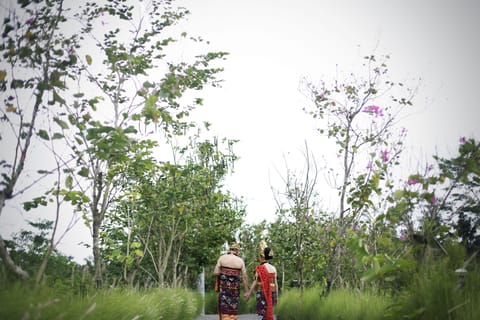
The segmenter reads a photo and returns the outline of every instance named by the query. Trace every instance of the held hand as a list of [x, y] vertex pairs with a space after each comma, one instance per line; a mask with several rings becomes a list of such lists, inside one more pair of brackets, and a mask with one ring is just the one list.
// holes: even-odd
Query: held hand
[[250, 292], [245, 292], [244, 294], [244, 298], [247, 302], [248, 301], [250, 296]]

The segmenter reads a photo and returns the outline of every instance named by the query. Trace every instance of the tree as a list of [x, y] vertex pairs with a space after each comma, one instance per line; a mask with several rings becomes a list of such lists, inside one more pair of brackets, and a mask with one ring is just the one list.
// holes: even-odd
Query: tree
[[[119, 196], [121, 192], [114, 183], [118, 167], [136, 157], [136, 152], [142, 152], [137, 146], [141, 141], [140, 136], [150, 130], [161, 133], [157, 138], [179, 136], [190, 125], [186, 119], [192, 109], [202, 103], [201, 98], [193, 98], [193, 103], [183, 97], [188, 90], [201, 90], [206, 84], [217, 85], [216, 75], [223, 69], [211, 66], [216, 60], [223, 59], [226, 53], [216, 52], [195, 55], [188, 61], [167, 61], [164, 50], [176, 41], [167, 30], [189, 13], [186, 9], [174, 7], [171, 1], [150, 1], [145, 4], [145, 12], [135, 12], [136, 7], [125, 1], [109, 0], [97, 3], [75, 3], [75, 8], [65, 8], [63, 0], [52, 1], [21, 1], [27, 20], [22, 23], [16, 16], [9, 17], [4, 24], [3, 42], [0, 48], [13, 73], [1, 68], [0, 77], [2, 92], [13, 90], [14, 94], [6, 94], [2, 120], [7, 122], [12, 129], [12, 135], [16, 141], [13, 160], [2, 160], [2, 189], [0, 207], [4, 208], [4, 203], [15, 196], [14, 189], [25, 166], [28, 150], [35, 133], [45, 140], [61, 140], [70, 152], [56, 152], [65, 156], [60, 161], [65, 187], [55, 192], [73, 205], [75, 210], [82, 213], [91, 230], [96, 282], [99, 287], [102, 283], [102, 258], [100, 248], [100, 232], [109, 207]], [[27, 276], [10, 258], [1, 238], [0, 253], [4, 262], [15, 272], [23, 277]], [[31, 118], [25, 118], [26, 104], [17, 97], [29, 97], [18, 93], [31, 90], [34, 97]], [[42, 110], [48, 113], [49, 127], [43, 129], [37, 119]], [[45, 196], [34, 198], [34, 206], [45, 204]], [[40, 174], [45, 175], [52, 171], [41, 169]], [[201, 43], [203, 39], [191, 37], [191, 40]], [[145, 143], [144, 148], [153, 148], [153, 144]], [[187, 39], [187, 34], [183, 33], [178, 37]], [[18, 118], [17, 122], [11, 120], [12, 115]], [[67, 18], [66, 11], [74, 13]]]
[[[98, 50], [85, 52], [79, 47], [74, 48], [74, 55], [80, 63], [74, 78], [78, 80], [78, 90], [69, 98], [59, 96], [58, 100], [64, 103], [67, 112], [57, 121], [76, 161], [76, 166], [69, 169], [70, 175], [67, 179], [77, 182], [71, 189], [82, 196], [77, 203], [90, 227], [92, 235], [92, 246], [97, 286], [102, 286], [102, 258], [100, 248], [100, 231], [109, 207], [119, 195], [120, 190], [115, 188], [115, 168], [134, 158], [137, 151], [139, 129], [143, 123], [144, 128], [159, 126], [167, 136], [180, 135], [187, 124], [183, 120], [200, 100], [194, 98], [194, 105], [181, 106], [180, 100], [187, 90], [201, 90], [205, 84], [216, 84], [215, 74], [222, 69], [209, 67], [210, 62], [223, 57], [225, 53], [210, 53], [196, 56], [193, 62], [168, 62], [162, 51], [175, 40], [165, 34], [166, 30], [188, 14], [187, 10], [173, 7], [169, 1], [150, 1], [138, 17], [134, 12], [134, 6], [128, 6], [127, 2], [108, 1], [100, 4], [88, 3], [75, 17], [84, 24], [79, 33], [90, 37], [83, 40], [94, 40]], [[125, 37], [126, 31], [133, 27], [130, 35]]]
[[[348, 265], [348, 261], [342, 261], [342, 253], [346, 247], [346, 230], [350, 226], [370, 221], [383, 210], [389, 193], [392, 191], [391, 170], [393, 166], [397, 165], [405, 132], [395, 133], [395, 121], [403, 108], [412, 104], [413, 91], [404, 88], [403, 84], [390, 81], [387, 76], [388, 70], [386, 63], [388, 56], [380, 61], [373, 55], [365, 57], [366, 76], [363, 80], [352, 73], [351, 80], [341, 81], [336, 80], [331, 86], [323, 82], [319, 87], [307, 81], [305, 87], [306, 96], [314, 103], [312, 109], [305, 109], [314, 119], [318, 119], [318, 132], [323, 136], [334, 141], [337, 148], [337, 153], [342, 167], [337, 171], [335, 187], [338, 191], [338, 210], [335, 215], [338, 219], [337, 237], [333, 254], [329, 262], [331, 283], [338, 286], [344, 284], [342, 266]], [[405, 89], [405, 95], [398, 99], [396, 89]]]
[[[477, 231], [479, 225], [478, 212], [478, 194], [480, 166], [479, 145], [474, 139], [461, 138], [457, 155], [451, 158], [433, 157], [438, 163], [438, 171], [433, 164], [427, 164], [424, 170], [410, 174], [402, 187], [395, 191], [390, 199], [390, 206], [385, 213], [378, 216], [375, 222], [376, 229], [382, 231], [381, 241], [377, 241], [379, 253], [373, 254], [365, 251], [361, 254], [364, 261], [374, 262], [364, 275], [364, 280], [379, 280], [386, 279], [398, 289], [404, 286], [410, 278], [411, 272], [422, 263], [430, 263], [444, 255], [448, 256], [452, 266], [465, 268], [468, 264], [478, 253], [479, 238]], [[458, 243], [465, 248], [460, 251], [472, 255], [465, 262], [458, 259], [463, 259], [463, 254], [452, 254], [452, 249], [457, 251]], [[396, 236], [398, 230], [401, 236]]]
[[[148, 170], [140, 170], [135, 166], [126, 171], [123, 184], [130, 196], [119, 202], [114, 213], [112, 212], [103, 232], [104, 250], [112, 265], [121, 262], [123, 271], [123, 280], [132, 286], [137, 270], [142, 276], [140, 280], [144, 285], [153, 282], [157, 285], [178, 287], [189, 282], [189, 271], [196, 275], [201, 267], [210, 263], [225, 239], [231, 236], [241, 223], [244, 213], [236, 204], [235, 200], [222, 190], [221, 182], [233, 167], [236, 156], [231, 152], [232, 142], [226, 141], [227, 153], [221, 152], [221, 144], [215, 139], [213, 143], [209, 141], [198, 142], [194, 139], [189, 147], [175, 148], [174, 163], [167, 162], [154, 165]], [[191, 150], [195, 150], [195, 154], [190, 154]]]
[[300, 174], [293, 172], [287, 168], [286, 176], [282, 178], [285, 188], [284, 192], [278, 192], [275, 196], [277, 204], [277, 219], [269, 230], [269, 235], [278, 249], [277, 253], [280, 261], [284, 261], [293, 284], [303, 289], [316, 277], [321, 278], [318, 274], [322, 274], [325, 251], [320, 246], [321, 213], [318, 209], [318, 195], [316, 191], [319, 169], [306, 143], [305, 145], [304, 157], [305, 161], [305, 170]]
[[458, 150], [458, 156], [449, 159], [445, 158], [435, 157], [441, 171], [440, 182], [443, 176], [450, 182], [444, 189], [445, 195], [444, 201], [440, 202], [441, 208], [441, 215], [456, 231], [462, 243], [470, 254], [480, 250], [480, 235], [478, 232], [480, 225], [480, 143], [472, 139], [467, 139], [462, 136]]
[[[4, 103], [0, 109], [2, 126], [6, 128], [1, 137], [3, 154], [0, 162], [1, 168], [0, 215], [7, 203], [30, 189], [51, 172], [48, 168], [38, 168], [37, 173], [23, 174], [26, 168], [30, 169], [34, 160], [30, 150], [37, 136], [43, 139], [50, 139], [48, 132], [48, 123], [44, 122], [46, 114], [55, 113], [61, 101], [58, 92], [66, 89], [61, 77], [70, 74], [75, 66], [76, 61], [70, 50], [78, 43], [77, 35], [65, 36], [62, 32], [62, 26], [66, 24], [63, 2], [58, 0], [38, 3], [38, 1], [20, 1], [21, 7], [11, 11], [4, 18], [0, 50], [3, 57], [0, 68], [0, 90]], [[0, 235], [0, 257], [9, 270], [25, 280], [30, 275], [11, 259], [2, 237]], [[43, 196], [38, 196], [32, 200], [35, 207], [47, 204]], [[52, 140], [60, 138], [58, 134], [52, 136]]]
[[[473, 253], [478, 250], [479, 237], [476, 231], [479, 225], [478, 210], [479, 200], [478, 196], [480, 167], [479, 144], [473, 139], [462, 138], [458, 150], [458, 155], [451, 158], [446, 158], [434, 156], [440, 170], [436, 171], [433, 165], [427, 165], [425, 171], [411, 174], [408, 178], [404, 187], [395, 192], [396, 204], [389, 210], [389, 221], [398, 224], [411, 239], [416, 238], [422, 243], [432, 246], [440, 246], [451, 238], [459, 239], [469, 253]], [[455, 235], [451, 234], [456, 231]]]

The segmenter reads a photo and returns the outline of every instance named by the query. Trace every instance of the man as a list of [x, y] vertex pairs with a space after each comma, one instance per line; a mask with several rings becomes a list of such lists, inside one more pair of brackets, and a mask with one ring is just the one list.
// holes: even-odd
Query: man
[[229, 252], [219, 257], [216, 265], [214, 271], [216, 278], [216, 289], [218, 292], [218, 310], [220, 320], [237, 320], [240, 300], [240, 288], [241, 278], [243, 281], [244, 289], [247, 293], [249, 291], [248, 280], [244, 260], [238, 256], [240, 251], [240, 245], [237, 243], [231, 243]]

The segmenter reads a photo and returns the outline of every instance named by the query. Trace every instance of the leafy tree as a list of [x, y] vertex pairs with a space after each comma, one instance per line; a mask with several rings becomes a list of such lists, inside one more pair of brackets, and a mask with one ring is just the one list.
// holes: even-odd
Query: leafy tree
[[[32, 146], [36, 141], [36, 137], [46, 140], [62, 138], [58, 132], [50, 137], [48, 133], [51, 125], [46, 115], [54, 114], [62, 101], [58, 94], [67, 88], [62, 78], [69, 75], [75, 67], [76, 60], [70, 49], [78, 42], [78, 35], [67, 36], [62, 31], [66, 22], [63, 0], [43, 2], [37, 1], [19, 1], [20, 7], [8, 12], [4, 18], [0, 50], [3, 58], [0, 67], [0, 93], [4, 102], [0, 109], [2, 125], [5, 129], [0, 137], [3, 151], [0, 163], [1, 168], [0, 215], [6, 207], [6, 204], [37, 185], [39, 181], [54, 171], [39, 166], [37, 173], [31, 172], [28, 177], [24, 172], [39, 165], [30, 151]], [[9, 270], [24, 279], [29, 277], [28, 273], [17, 265], [9, 254], [2, 237], [0, 237], [0, 257]], [[46, 205], [45, 195], [35, 196], [26, 206], [29, 208]]]
[[[410, 278], [413, 270], [420, 268], [422, 264], [428, 264], [444, 255], [450, 258], [450, 263], [454, 268], [465, 267], [475, 257], [479, 250], [478, 246], [479, 236], [476, 231], [479, 225], [478, 214], [478, 204], [479, 144], [473, 139], [462, 138], [458, 150], [458, 155], [451, 158], [433, 157], [437, 162], [439, 171], [435, 169], [434, 165], [426, 165], [424, 171], [411, 174], [406, 181], [403, 188], [395, 191], [391, 200], [391, 206], [385, 213], [377, 217], [376, 223], [383, 231], [382, 241], [378, 241], [380, 253], [374, 255], [366, 251], [361, 254], [363, 261], [371, 263], [364, 276], [364, 280], [387, 280], [398, 289], [404, 287]], [[458, 241], [464, 246], [464, 250], [472, 256], [464, 262], [459, 260], [465, 256], [455, 254]], [[400, 230], [400, 239], [396, 239], [396, 230]], [[386, 231], [390, 229], [390, 236]]]
[[[122, 184], [129, 190], [129, 196], [119, 202], [115, 212], [111, 214], [103, 234], [105, 252], [110, 259], [111, 267], [121, 262], [123, 271], [123, 280], [132, 285], [135, 275], [140, 274], [140, 281], [145, 284], [152, 282], [160, 286], [180, 286], [190, 282], [189, 272], [197, 276], [200, 267], [205, 266], [210, 263], [225, 239], [231, 237], [234, 231], [239, 227], [245, 212], [231, 196], [223, 191], [221, 182], [233, 167], [236, 156], [231, 152], [232, 142], [226, 141], [228, 153], [222, 153], [218, 140], [199, 142], [193, 139], [192, 144], [184, 148], [175, 148], [175, 161], [152, 165], [148, 170], [138, 170], [137, 165], [126, 171]], [[190, 154], [191, 150], [196, 150], [194, 154]]]
[[286, 175], [283, 180], [286, 189], [282, 192], [278, 191], [275, 196], [277, 204], [277, 221], [269, 229], [269, 234], [278, 250], [279, 261], [283, 261], [293, 284], [303, 289], [316, 278], [321, 279], [317, 274], [322, 274], [326, 250], [322, 249], [319, 239], [322, 228], [321, 213], [316, 210], [318, 196], [315, 191], [318, 177], [318, 168], [306, 144], [304, 155], [305, 161], [305, 171], [300, 175], [287, 169]]
[[[45, 252], [51, 247], [50, 242], [49, 235], [55, 221], [41, 220], [36, 222], [30, 222], [29, 224], [33, 231], [24, 229], [13, 235], [12, 240], [5, 241], [7, 247], [13, 260], [26, 269], [24, 270], [30, 274], [38, 273], [38, 271], [44, 263]], [[66, 288], [68, 290], [79, 290], [81, 285], [80, 272], [75, 273], [75, 270], [80, 270], [81, 266], [75, 263], [72, 257], [64, 255], [53, 249], [49, 258], [49, 264], [44, 266], [42, 282], [60, 289]], [[16, 280], [7, 274], [6, 279]]]
[[391, 223], [396, 224], [402, 228], [407, 236], [416, 241], [431, 246], [441, 246], [443, 242], [452, 238], [452, 232], [457, 231], [453, 237], [458, 237], [471, 254], [478, 249], [478, 235], [476, 231], [479, 224], [478, 218], [479, 144], [473, 139], [462, 138], [458, 150], [458, 155], [450, 158], [433, 157], [437, 162], [439, 171], [435, 171], [433, 165], [427, 165], [425, 171], [411, 174], [408, 178], [403, 189], [397, 190], [395, 194], [396, 204], [389, 209], [388, 219]]
[[456, 230], [458, 236], [468, 252], [472, 254], [480, 249], [480, 235], [478, 232], [480, 225], [480, 143], [472, 139], [467, 139], [462, 136], [458, 150], [458, 156], [449, 159], [445, 158], [435, 157], [441, 171], [440, 182], [445, 177], [449, 183], [443, 188], [445, 195], [443, 200], [439, 203], [442, 217], [446, 221]]
[[[200, 100], [194, 98], [194, 105], [181, 106], [180, 100], [188, 89], [198, 90], [208, 83], [216, 84], [215, 74], [222, 69], [209, 67], [209, 62], [223, 57], [225, 53], [210, 53], [196, 56], [193, 62], [168, 62], [162, 52], [174, 39], [166, 35], [166, 30], [188, 14], [187, 10], [173, 7], [169, 1], [150, 1], [142, 12], [137, 16], [127, 1], [108, 1], [100, 3], [88, 3], [76, 10], [75, 19], [83, 24], [78, 30], [84, 45], [70, 47], [71, 56], [79, 65], [71, 74], [72, 81], [65, 80], [72, 86], [77, 85], [77, 90], [55, 95], [55, 100], [64, 106], [66, 112], [58, 116], [56, 122], [76, 163], [67, 167], [69, 175], [66, 180], [70, 189], [66, 196], [73, 199], [78, 210], [83, 212], [84, 218], [90, 227], [93, 239], [92, 244], [96, 282], [99, 287], [102, 283], [102, 258], [100, 248], [100, 231], [109, 207], [114, 202], [120, 191], [114, 183], [116, 168], [133, 159], [137, 149], [139, 129], [143, 123], [145, 129], [149, 126], [158, 126], [169, 136], [181, 134], [186, 125], [182, 120]], [[93, 40], [96, 49], [90, 47]]]
[[[100, 232], [109, 207], [122, 192], [114, 182], [119, 169], [142, 152], [139, 134], [160, 129], [163, 136], [170, 137], [181, 135], [190, 125], [186, 119], [192, 109], [203, 102], [199, 97], [190, 102], [184, 96], [188, 90], [201, 90], [206, 84], [217, 85], [216, 75], [223, 69], [210, 65], [226, 56], [223, 52], [199, 54], [183, 61], [167, 61], [165, 49], [176, 41], [167, 30], [190, 13], [186, 9], [174, 7], [171, 1], [149, 1], [142, 7], [146, 11], [137, 13], [128, 1], [79, 2], [69, 9], [62, 0], [52, 1], [21, 1], [25, 14], [6, 17], [1, 47], [5, 62], [0, 70], [0, 80], [5, 103], [1, 118], [12, 130], [15, 149], [10, 153], [15, 158], [2, 160], [2, 188], [0, 208], [4, 207], [5, 202], [23, 191], [13, 192], [24, 169], [30, 145], [35, 134], [45, 141], [61, 140], [71, 152], [55, 151], [65, 156], [58, 160], [61, 165], [65, 187], [49, 193], [59, 195], [72, 204], [75, 210], [82, 213], [85, 221], [91, 228], [96, 283], [100, 286], [102, 282], [102, 258], [100, 248]], [[28, 275], [11, 260], [2, 239], [0, 239], [0, 253], [3, 261], [13, 271], [25, 279]], [[46, 204], [46, 198], [42, 195], [29, 202], [28, 207], [33, 208]], [[43, 129], [38, 118], [43, 111], [50, 120]], [[154, 144], [145, 141], [144, 148], [153, 148]], [[40, 177], [53, 171], [41, 169]], [[200, 44], [203, 39], [190, 37]], [[187, 34], [183, 33], [178, 37], [187, 39]], [[34, 179], [29, 186], [37, 185]], [[67, 16], [67, 12], [73, 12], [73, 16]], [[18, 17], [26, 17], [23, 23]], [[26, 111], [32, 112], [27, 118]]]
[[[366, 75], [363, 80], [357, 75], [351, 74], [351, 80], [341, 81], [337, 80], [332, 84], [323, 83], [319, 86], [306, 82], [305, 92], [313, 103], [313, 109], [305, 109], [314, 119], [318, 119], [318, 132], [323, 136], [334, 141], [337, 148], [337, 155], [341, 163], [341, 167], [333, 177], [338, 191], [338, 211], [335, 215], [338, 219], [338, 229], [333, 254], [328, 262], [330, 282], [335, 286], [341, 286], [347, 282], [348, 273], [341, 268], [350, 265], [348, 259], [344, 261], [348, 228], [372, 221], [384, 208], [387, 199], [393, 188], [392, 169], [397, 164], [402, 148], [402, 141], [405, 135], [405, 131], [395, 132], [395, 122], [403, 108], [410, 105], [414, 92], [404, 88], [402, 84], [388, 80], [387, 56], [379, 62], [374, 55], [365, 57]], [[397, 93], [399, 89], [406, 92]], [[397, 94], [405, 95], [398, 98]], [[371, 248], [375, 248], [374, 242]]]

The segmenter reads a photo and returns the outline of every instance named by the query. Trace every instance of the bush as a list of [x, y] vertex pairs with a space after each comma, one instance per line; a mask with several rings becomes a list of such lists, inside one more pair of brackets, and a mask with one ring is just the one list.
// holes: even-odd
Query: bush
[[350, 320], [359, 319], [383, 319], [385, 310], [391, 302], [390, 298], [386, 296], [380, 296], [367, 292], [361, 292], [357, 290], [341, 289], [333, 291], [327, 296], [323, 296], [323, 291], [316, 288], [311, 288], [302, 292], [299, 290], [290, 290], [284, 293], [279, 301], [279, 305], [276, 307], [275, 312], [279, 320], [297, 320], [306, 319], [313, 320], [346, 319]]
[[178, 289], [152, 289], [148, 290], [116, 289], [101, 290], [90, 296], [84, 298], [74, 294], [57, 293], [54, 289], [47, 287], [34, 288], [24, 284], [20, 285], [16, 284], [0, 290], [0, 319], [27, 319], [33, 317], [37, 319], [54, 319], [58, 318], [69, 319], [93, 319], [97, 320], [108, 319], [132, 319], [136, 318], [147, 319], [192, 320], [199, 314], [202, 303], [202, 299], [199, 293], [191, 291]]
[[458, 319], [467, 320], [480, 319], [480, 294], [478, 290], [480, 286], [480, 275], [478, 270], [470, 270], [467, 277], [465, 286], [460, 289], [454, 270], [448, 260], [440, 262], [430, 262], [415, 276], [415, 280], [410, 287], [396, 298], [397, 303], [391, 306], [388, 316], [389, 319], [398, 319], [402, 318], [411, 319]]

